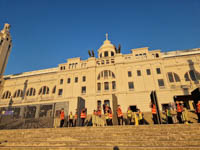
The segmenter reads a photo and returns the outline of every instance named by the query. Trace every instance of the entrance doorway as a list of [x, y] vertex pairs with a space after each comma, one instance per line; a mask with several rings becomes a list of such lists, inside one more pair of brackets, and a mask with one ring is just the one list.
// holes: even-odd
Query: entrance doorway
[[183, 106], [187, 108], [189, 110], [194, 110], [195, 108], [194, 107], [193, 96], [191, 95], [176, 95], [178, 96], [174, 96], [174, 101], [176, 104], [176, 101], [182, 101], [184, 105]]

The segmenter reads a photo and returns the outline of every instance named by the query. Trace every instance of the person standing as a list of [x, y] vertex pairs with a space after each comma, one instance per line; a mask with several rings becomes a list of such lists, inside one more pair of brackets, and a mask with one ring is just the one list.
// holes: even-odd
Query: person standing
[[[123, 115], [122, 110], [120, 106], [121, 105], [118, 105], [117, 112], [118, 125], [123, 125]], [[122, 119], [122, 124], [120, 123], [121, 121]]]
[[109, 126], [109, 116], [108, 109], [105, 113], [106, 125]]
[[139, 108], [138, 113], [139, 124], [142, 125], [144, 124], [144, 115], [141, 111]]
[[70, 112], [69, 119], [69, 127], [73, 127], [73, 116], [72, 112]]
[[178, 119], [179, 123], [183, 123], [182, 118], [182, 111], [183, 111], [181, 103], [178, 101], [176, 101], [177, 113], [177, 121]]
[[131, 111], [130, 107], [128, 107], [127, 114], [127, 118], [129, 122], [127, 123], [130, 125], [131, 125], [132, 117], [132, 109]]
[[82, 109], [80, 119], [81, 117], [81, 125], [84, 126], [86, 117], [86, 109], [84, 109], [86, 108]]
[[133, 112], [134, 120], [134, 122], [136, 126], [139, 125], [138, 117], [137, 112]]
[[172, 116], [170, 107], [169, 106], [166, 110], [167, 122], [169, 124], [173, 124]]
[[190, 124], [188, 122], [189, 120], [188, 115], [188, 111], [186, 107], [183, 108], [182, 116], [184, 124]]
[[64, 112], [64, 108], [62, 108], [60, 114], [60, 127], [63, 127], [64, 123], [64, 119], [65, 117]]
[[157, 116], [156, 105], [154, 104], [152, 104], [151, 108], [152, 106], [152, 116], [154, 124], [158, 124], [158, 120]]
[[112, 112], [110, 108], [108, 112], [109, 114], [109, 125], [112, 126], [113, 125], [112, 120]]
[[97, 113], [98, 116], [101, 117], [101, 108], [99, 106]]
[[93, 112], [92, 118], [92, 122], [93, 126], [97, 126], [97, 111], [95, 109]]
[[198, 123], [200, 123], [200, 102], [199, 100], [196, 106], [196, 112], [198, 119]]

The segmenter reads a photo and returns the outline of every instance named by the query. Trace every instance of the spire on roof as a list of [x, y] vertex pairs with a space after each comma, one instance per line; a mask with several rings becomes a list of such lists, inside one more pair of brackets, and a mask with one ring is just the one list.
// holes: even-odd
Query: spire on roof
[[106, 40], [108, 40], [108, 33], [106, 33]]

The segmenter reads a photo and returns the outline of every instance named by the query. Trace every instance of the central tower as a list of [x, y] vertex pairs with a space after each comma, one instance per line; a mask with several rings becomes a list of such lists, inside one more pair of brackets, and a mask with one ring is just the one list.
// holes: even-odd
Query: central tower
[[112, 44], [111, 43], [108, 39], [108, 35], [106, 32], [106, 39], [103, 44], [98, 50], [98, 58], [106, 57], [110, 57], [114, 56], [116, 52], [115, 51], [115, 46]]

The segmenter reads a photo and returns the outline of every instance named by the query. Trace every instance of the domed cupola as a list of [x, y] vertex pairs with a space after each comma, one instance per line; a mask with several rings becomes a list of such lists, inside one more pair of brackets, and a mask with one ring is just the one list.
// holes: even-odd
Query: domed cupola
[[106, 32], [106, 39], [103, 44], [98, 50], [98, 56], [99, 58], [106, 57], [110, 57], [114, 56], [116, 52], [115, 53], [115, 48], [113, 44], [111, 44], [111, 43], [108, 39], [108, 35]]

